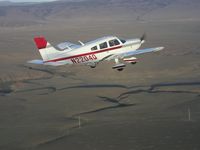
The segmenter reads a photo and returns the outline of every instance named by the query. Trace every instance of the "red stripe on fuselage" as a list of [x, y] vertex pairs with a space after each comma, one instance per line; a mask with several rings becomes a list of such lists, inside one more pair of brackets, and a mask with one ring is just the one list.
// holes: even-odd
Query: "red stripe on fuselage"
[[75, 55], [67, 57], [59, 58], [51, 60], [45, 61], [46, 62], [52, 62], [61, 61], [74, 58], [88, 55], [100, 53], [112, 50], [115, 50], [120, 48], [123, 46], [116, 46], [118, 47], [109, 48], [97, 51], [86, 53]]

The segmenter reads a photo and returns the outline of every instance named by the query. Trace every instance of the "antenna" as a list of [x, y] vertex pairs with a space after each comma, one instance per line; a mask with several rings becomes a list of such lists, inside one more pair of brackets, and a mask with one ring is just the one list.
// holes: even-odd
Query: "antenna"
[[80, 40], [78, 41], [82, 46], [86, 45], [81, 41]]
[[191, 121], [191, 115], [190, 106], [188, 109], [188, 121]]
[[78, 119], [79, 123], [79, 128], [81, 128], [81, 119], [79, 115]]
[[67, 45], [66, 47], [71, 50], [73, 49]]

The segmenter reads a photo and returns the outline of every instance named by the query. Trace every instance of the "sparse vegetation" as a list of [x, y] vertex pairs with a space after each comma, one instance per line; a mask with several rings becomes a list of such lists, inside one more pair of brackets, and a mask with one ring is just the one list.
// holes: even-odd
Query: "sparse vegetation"
[[[64, 1], [60, 2], [25, 6], [0, 7], [0, 109], [0, 149], [16, 149], [25, 150], [29, 149], [40, 150], [46, 149], [50, 150], [59, 149], [81, 150], [96, 149], [108, 150], [127, 149], [136, 149], [161, 150], [166, 149], [187, 150], [200, 149], [199, 139], [200, 101], [200, 68], [199, 53], [200, 25], [199, 0], [126, 0], [88, 0], [76, 3]], [[123, 72], [117, 72], [111, 69], [114, 62], [101, 62], [95, 69], [91, 69], [87, 66], [72, 66], [52, 67], [32, 65], [25, 63], [29, 60], [40, 58], [38, 51], [34, 46], [32, 39], [34, 36], [43, 35], [54, 45], [61, 41], [68, 40], [72, 42], [79, 40], [88, 41], [92, 39], [110, 34], [129, 38], [141, 36], [146, 30], [147, 40], [143, 47], [165, 46], [165, 50], [140, 57], [137, 64], [128, 66]]]

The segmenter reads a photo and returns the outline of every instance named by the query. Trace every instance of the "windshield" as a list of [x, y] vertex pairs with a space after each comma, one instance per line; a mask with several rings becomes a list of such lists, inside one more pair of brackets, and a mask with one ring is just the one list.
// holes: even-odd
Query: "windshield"
[[127, 40], [121, 39], [119, 40], [124, 44], [126, 41]]

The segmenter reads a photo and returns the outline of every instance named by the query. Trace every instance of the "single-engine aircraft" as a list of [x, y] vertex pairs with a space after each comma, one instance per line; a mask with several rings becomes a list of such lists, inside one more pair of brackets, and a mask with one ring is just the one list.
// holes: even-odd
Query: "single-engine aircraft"
[[[74, 44], [70, 42], [64, 42], [57, 45], [57, 47], [53, 47], [44, 37], [35, 37], [34, 40], [37, 47], [42, 57], [42, 60], [34, 60], [28, 61], [28, 63], [49, 65], [56, 66], [57, 66], [69, 64], [84, 64], [90, 66], [91, 68], [95, 68], [99, 62], [107, 60], [108, 61], [113, 60], [115, 61], [115, 65], [111, 68], [121, 71], [125, 68], [125, 63], [130, 63], [133, 64], [137, 63], [137, 58], [132, 56], [149, 52], [155, 52], [164, 49], [164, 47], [159, 47], [142, 49], [138, 49], [145, 41], [145, 33], [141, 38], [131, 39], [127, 39], [127, 40], [119, 38], [115, 36], [108, 36], [100, 38], [97, 39], [86, 43], [79, 41], [80, 44]], [[122, 63], [121, 61], [126, 62]]]

